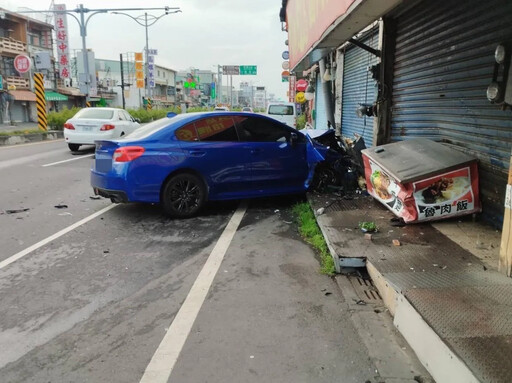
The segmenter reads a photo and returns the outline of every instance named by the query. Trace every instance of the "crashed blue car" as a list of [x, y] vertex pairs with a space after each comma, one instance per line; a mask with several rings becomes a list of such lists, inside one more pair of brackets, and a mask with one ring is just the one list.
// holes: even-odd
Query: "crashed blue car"
[[[175, 217], [189, 217], [195, 215], [207, 201], [264, 197], [306, 192], [312, 180], [316, 165], [326, 161], [330, 150], [299, 131], [266, 116], [244, 112], [202, 112], [176, 115], [171, 114], [167, 117], [141, 127], [125, 138], [120, 139], [96, 141], [95, 161], [91, 170], [91, 184], [96, 195], [109, 198], [114, 202], [130, 202], [161, 203], [166, 213]], [[330, 160], [337, 158], [330, 153]]]

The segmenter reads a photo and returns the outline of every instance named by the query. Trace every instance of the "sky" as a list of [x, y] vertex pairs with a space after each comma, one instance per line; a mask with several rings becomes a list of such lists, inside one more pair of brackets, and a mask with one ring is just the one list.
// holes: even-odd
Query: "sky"
[[[282, 31], [279, 15], [282, 0], [100, 0], [84, 0], [80, 3], [75, 0], [58, 0], [54, 3], [66, 4], [68, 10], [74, 9], [80, 4], [89, 9], [124, 8], [148, 8], [179, 7], [182, 12], [164, 16], [148, 29], [150, 48], [158, 50], [158, 56], [154, 59], [156, 64], [179, 71], [190, 68], [217, 71], [217, 65], [257, 65], [258, 76], [233, 76], [233, 84], [237, 89], [239, 82], [244, 81], [251, 83], [255, 86], [265, 86], [268, 93], [274, 93], [277, 99], [287, 100], [288, 83], [281, 82], [281, 76], [283, 60], [282, 53], [288, 49], [286, 45], [287, 33]], [[86, 48], [94, 50], [96, 58], [118, 60], [120, 53], [143, 51], [145, 44], [145, 28], [126, 16], [110, 14], [98, 14], [91, 17], [87, 25]], [[13, 11], [22, 10], [26, 7], [35, 10], [50, 10], [51, 0], [0, 0], [0, 7]], [[77, 21], [68, 15], [69, 40], [71, 51], [83, 48]], [[146, 12], [150, 15], [159, 16], [163, 14], [163, 10], [125, 11], [134, 17], [142, 15]], [[227, 84], [227, 76], [224, 75], [223, 84]]]

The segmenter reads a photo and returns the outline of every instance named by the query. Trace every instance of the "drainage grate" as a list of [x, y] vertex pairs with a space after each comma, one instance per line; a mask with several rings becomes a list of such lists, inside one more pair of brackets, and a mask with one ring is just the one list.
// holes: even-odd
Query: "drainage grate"
[[378, 302], [383, 301], [378, 291], [374, 285], [372, 279], [365, 279], [358, 277], [353, 277], [352, 275], [349, 279], [357, 295], [360, 299], [365, 301], [369, 303], [374, 302]]

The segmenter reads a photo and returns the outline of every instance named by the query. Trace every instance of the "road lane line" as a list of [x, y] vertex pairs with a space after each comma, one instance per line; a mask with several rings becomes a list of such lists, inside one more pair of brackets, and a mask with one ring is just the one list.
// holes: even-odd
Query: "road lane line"
[[78, 160], [80, 159], [94, 156], [94, 154], [90, 154], [88, 155], [81, 155], [78, 157], [70, 159], [60, 161], [48, 164], [42, 165], [42, 167], [47, 167], [55, 165], [72, 161]]
[[147, 367], [139, 383], [167, 383], [187, 338], [215, 277], [227, 250], [247, 209], [247, 205], [244, 201], [234, 213], [215, 246], [198, 276], [185, 300], [160, 344]]
[[27, 248], [0, 262], [0, 270], [35, 250], [47, 244], [71, 231], [95, 218], [112, 209], [118, 205], [112, 204], [95, 213], [73, 224], [46, 238]]

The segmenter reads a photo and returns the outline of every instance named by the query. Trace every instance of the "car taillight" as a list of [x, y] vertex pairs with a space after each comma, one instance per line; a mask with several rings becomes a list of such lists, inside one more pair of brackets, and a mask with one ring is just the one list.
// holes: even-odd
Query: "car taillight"
[[145, 150], [143, 147], [137, 146], [127, 146], [125, 147], [121, 147], [115, 150], [114, 155], [113, 153], [113, 158], [115, 162], [129, 162], [139, 157], [143, 154]]
[[115, 126], [111, 124], [104, 124], [100, 129], [100, 131], [106, 131], [115, 129]]
[[65, 129], [74, 130], [75, 130], [75, 127], [70, 123], [65, 123], [64, 126]]

